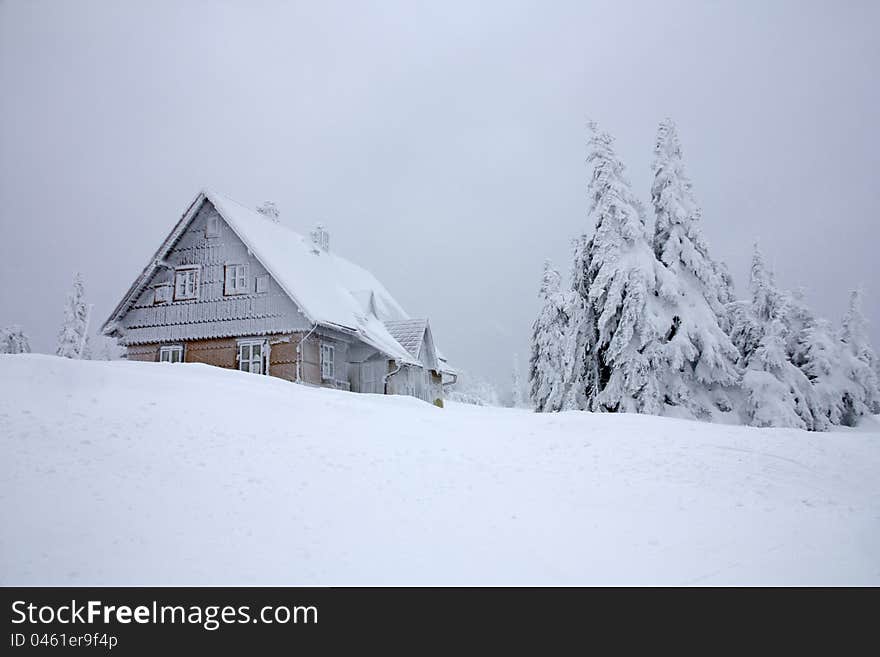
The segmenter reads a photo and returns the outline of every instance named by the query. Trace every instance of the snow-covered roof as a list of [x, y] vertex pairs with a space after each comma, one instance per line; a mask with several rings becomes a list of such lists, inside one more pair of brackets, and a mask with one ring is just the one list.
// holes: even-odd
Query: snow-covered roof
[[[401, 343], [388, 327], [400, 327], [420, 322], [423, 334], [426, 320], [412, 320], [390, 293], [371, 273], [334, 253], [317, 248], [310, 239], [281, 224], [268, 220], [258, 213], [216, 192], [204, 190], [197, 197], [108, 321], [105, 329], [120, 317], [141, 288], [149, 279], [155, 267], [167, 253], [206, 200], [212, 204], [227, 223], [311, 322], [357, 335], [364, 341], [391, 357], [403, 362], [418, 364], [418, 351], [412, 353], [407, 345]], [[411, 341], [407, 331], [402, 338]]]
[[385, 326], [393, 338], [406, 349], [411, 356], [418, 359], [423, 340], [427, 324], [427, 319], [405, 319], [403, 320], [391, 320], [385, 322]]

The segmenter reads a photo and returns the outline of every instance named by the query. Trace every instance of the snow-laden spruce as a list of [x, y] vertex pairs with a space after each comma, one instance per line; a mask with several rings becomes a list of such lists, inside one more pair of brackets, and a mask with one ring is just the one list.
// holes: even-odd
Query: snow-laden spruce
[[851, 293], [848, 309], [843, 319], [840, 336], [842, 347], [842, 365], [847, 384], [844, 394], [844, 415], [846, 424], [853, 424], [856, 418], [872, 413], [880, 413], [880, 389], [878, 383], [876, 364], [877, 358], [868, 338], [867, 323], [861, 307], [861, 292], [857, 290]]
[[847, 423], [847, 409], [844, 397], [848, 384], [841, 365], [841, 344], [830, 324], [827, 320], [819, 318], [807, 325], [798, 337], [794, 361], [810, 381], [813, 392], [813, 418], [815, 430], [828, 430], [833, 426]]
[[663, 369], [665, 400], [667, 404], [685, 409], [698, 418], [710, 419], [718, 407], [724, 412], [731, 409], [728, 391], [738, 383], [739, 376], [735, 364], [739, 354], [722, 327], [720, 319], [726, 317], [725, 305], [731, 298], [731, 281], [726, 269], [712, 260], [700, 225], [701, 213], [693, 195], [692, 186], [684, 167], [681, 148], [674, 123], [667, 119], [660, 124], [654, 151], [653, 178], [651, 193], [655, 216], [653, 243], [654, 254], [665, 268], [658, 268], [659, 295], [666, 303], [670, 319], [662, 334], [665, 365]]
[[565, 390], [564, 385], [566, 367], [565, 352], [565, 341], [568, 319], [566, 312], [566, 302], [561, 287], [561, 277], [558, 271], [552, 267], [551, 262], [545, 261], [539, 296], [541, 303], [541, 310], [533, 325], [529, 366], [529, 395], [532, 406], [537, 412], [560, 411]]
[[664, 313], [655, 292], [659, 287], [658, 274], [663, 275], [649, 243], [648, 229], [643, 207], [633, 194], [622, 163], [614, 150], [612, 136], [597, 131], [595, 124], [591, 124], [592, 132], [588, 162], [593, 168], [588, 187], [591, 214], [595, 219], [595, 230], [587, 246], [585, 281], [588, 285], [588, 301], [596, 318], [596, 344], [588, 358], [596, 358], [599, 390], [595, 398], [587, 401], [592, 410], [648, 413], [657, 414], [662, 411], [664, 393], [660, 377], [663, 360], [659, 331]]
[[10, 354], [31, 353], [29, 341], [21, 326], [17, 325], [13, 325], [0, 330], [0, 353], [5, 354]]
[[[596, 336], [596, 323], [592, 305], [589, 300], [589, 285], [587, 276], [589, 240], [585, 234], [573, 240], [573, 261], [570, 275], [571, 289], [563, 299], [567, 321], [563, 337], [562, 356], [564, 365], [563, 374], [563, 385], [562, 410], [593, 410], [593, 401], [597, 398], [599, 390], [599, 380], [598, 363], [595, 356]], [[557, 410], [549, 406], [546, 410]]]
[[89, 309], [84, 300], [84, 292], [82, 276], [79, 272], [74, 275], [73, 288], [67, 298], [64, 310], [64, 321], [59, 334], [56, 355], [76, 359], [82, 358], [86, 344], [89, 319]]
[[742, 380], [742, 389], [745, 396], [743, 411], [747, 422], [755, 426], [768, 427], [792, 427], [806, 429], [817, 429], [813, 410], [816, 406], [811, 383], [803, 371], [791, 362], [788, 342], [796, 340], [792, 320], [797, 316], [792, 310], [793, 298], [786, 292], [778, 288], [760, 250], [756, 244], [753, 256], [750, 277], [751, 300], [733, 302], [730, 307], [732, 336], [741, 354], [740, 364], [745, 370]]

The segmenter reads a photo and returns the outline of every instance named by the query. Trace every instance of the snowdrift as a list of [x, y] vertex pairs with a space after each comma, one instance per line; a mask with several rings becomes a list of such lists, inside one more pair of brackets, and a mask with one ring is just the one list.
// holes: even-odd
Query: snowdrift
[[279, 380], [197, 365], [78, 361], [38, 355], [0, 356], [0, 585], [321, 584], [880, 584], [880, 432], [877, 424], [834, 434], [724, 426], [657, 417], [579, 413], [536, 414], [520, 410], [455, 405], [442, 410], [417, 400], [312, 389]]

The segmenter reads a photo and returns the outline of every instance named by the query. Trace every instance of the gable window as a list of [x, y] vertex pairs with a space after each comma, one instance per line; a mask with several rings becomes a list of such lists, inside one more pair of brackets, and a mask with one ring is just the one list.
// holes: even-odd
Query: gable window
[[179, 345], [172, 345], [170, 346], [160, 346], [159, 362], [178, 363], [183, 361], [183, 346]]
[[205, 236], [208, 238], [214, 237], [218, 237], [220, 233], [219, 217], [215, 215], [207, 217]]
[[186, 267], [178, 267], [175, 271], [174, 300], [179, 300], [196, 299], [198, 296], [199, 282], [199, 266], [188, 266]]
[[320, 344], [320, 355], [321, 375], [323, 380], [333, 380], [335, 377], [335, 347], [328, 344]]
[[239, 370], [257, 374], [265, 374], [268, 368], [265, 366], [268, 355], [268, 350], [265, 341], [261, 340], [251, 340], [238, 343], [238, 350]]
[[156, 286], [154, 290], [154, 304], [160, 304], [169, 303], [171, 300], [171, 293], [172, 289], [170, 284], [167, 283]]
[[261, 275], [256, 277], [256, 293], [260, 294], [268, 292], [269, 280], [268, 275]]
[[225, 267], [225, 275], [224, 294], [228, 295], [233, 294], [240, 294], [248, 292], [247, 275], [247, 265], [243, 264], [227, 264]]

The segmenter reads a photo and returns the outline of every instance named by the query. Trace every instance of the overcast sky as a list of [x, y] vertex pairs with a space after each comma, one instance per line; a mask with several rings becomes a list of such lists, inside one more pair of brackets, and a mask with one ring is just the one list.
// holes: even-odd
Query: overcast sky
[[667, 115], [676, 119], [712, 254], [728, 263], [744, 295], [752, 243], [758, 238], [784, 287], [804, 286], [816, 311], [838, 322], [850, 289], [863, 284], [874, 344], [880, 347], [880, 287], [876, 267], [880, 228], [880, 87], [878, 83], [880, 2], [861, 2], [402, 2], [80, 2], [0, 0], [0, 324], [21, 323], [37, 351], [52, 351], [73, 272], [81, 269], [98, 324], [106, 317], [200, 188], [208, 186], [252, 207], [266, 198], [278, 202], [284, 223], [304, 233], [318, 220], [330, 227], [332, 249], [373, 271], [413, 316], [429, 316], [438, 342], [454, 364], [508, 385], [514, 352], [524, 370], [543, 259], [549, 257], [568, 275], [570, 238], [591, 228], [586, 209], [585, 122], [589, 116], [614, 135], [638, 196], [649, 202], [650, 168], [657, 122]]

